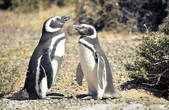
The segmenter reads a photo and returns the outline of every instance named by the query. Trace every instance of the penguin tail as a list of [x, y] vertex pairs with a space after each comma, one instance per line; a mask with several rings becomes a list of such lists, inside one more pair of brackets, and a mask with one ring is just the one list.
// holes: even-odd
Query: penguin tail
[[24, 100], [29, 99], [29, 95], [25, 87], [22, 88], [22, 89], [16, 92], [10, 97], [8, 97], [9, 99], [14, 100]]
[[26, 90], [26, 85], [24, 85], [24, 86], [20, 91]]

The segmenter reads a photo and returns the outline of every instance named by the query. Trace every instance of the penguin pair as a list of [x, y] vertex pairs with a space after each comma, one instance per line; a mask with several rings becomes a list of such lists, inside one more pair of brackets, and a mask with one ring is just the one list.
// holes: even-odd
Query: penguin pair
[[[55, 77], [58, 72], [64, 55], [65, 45], [65, 34], [62, 30], [64, 23], [70, 19], [70, 15], [65, 15], [67, 16], [57, 17], [59, 16], [52, 17], [45, 21], [43, 25], [42, 34], [41, 38], [38, 44], [33, 53], [28, 66], [28, 71], [26, 77], [25, 84], [23, 90], [26, 90], [29, 95], [30, 99], [34, 98], [38, 98], [42, 99], [47, 97], [46, 96], [47, 90], [51, 88], [52, 84], [54, 81]], [[76, 77], [78, 85], [82, 85], [82, 80], [85, 75], [88, 85], [88, 92], [89, 96], [92, 96], [90, 98], [100, 99], [105, 98], [119, 98], [120, 96], [119, 94], [115, 92], [112, 83], [112, 76], [109, 64], [107, 59], [103, 51], [100, 46], [97, 36], [97, 33], [94, 27], [90, 25], [84, 24], [80, 25], [74, 25], [74, 27], [79, 33], [81, 35], [79, 41], [80, 58], [80, 62], [77, 68]]]

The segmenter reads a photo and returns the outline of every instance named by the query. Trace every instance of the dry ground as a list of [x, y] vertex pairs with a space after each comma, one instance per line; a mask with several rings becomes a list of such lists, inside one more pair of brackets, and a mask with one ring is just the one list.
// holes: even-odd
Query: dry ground
[[[16, 100], [8, 99], [12, 94], [1, 99], [0, 100], [0, 109], [70, 109], [74, 110], [78, 109], [89, 110], [95, 109], [104, 110], [132, 110], [136, 109], [141, 110], [147, 109], [148, 110], [169, 110], [169, 105], [168, 107], [169, 102], [162, 98], [154, 96], [151, 92], [146, 91], [142, 89], [137, 89], [133, 88], [129, 90], [128, 89], [122, 90], [119, 86], [130, 80], [127, 73], [124, 68], [123, 64], [127, 61], [130, 61], [134, 56], [134, 52], [137, 46], [140, 42], [141, 35], [137, 34], [129, 34], [126, 32], [99, 32], [99, 39], [102, 47], [105, 52], [110, 64], [113, 76], [114, 84], [116, 89], [123, 97], [119, 99], [93, 100], [82, 100], [75, 97], [78, 95], [87, 93], [87, 85], [85, 79], [83, 82], [83, 86], [78, 86], [75, 80], [75, 75], [76, 67], [79, 61], [78, 45], [77, 43], [78, 39], [78, 35], [73, 35], [71, 36], [67, 33], [75, 33], [71, 31], [71, 25], [75, 22], [72, 20], [65, 25], [65, 30], [67, 37], [65, 56], [59, 73], [56, 77], [56, 80], [49, 93], [52, 94], [53, 98], [49, 100]], [[23, 87], [28, 63], [33, 51], [37, 44], [40, 38], [41, 34], [41, 30], [43, 22], [49, 17], [56, 15], [61, 16], [67, 14], [71, 14], [73, 19], [75, 16], [73, 11], [75, 7], [71, 6], [60, 8], [52, 6], [52, 8], [45, 10], [41, 10], [37, 12], [26, 14], [18, 14], [7, 11], [0, 11], [0, 23], [1, 21], [0, 30], [0, 48], [1, 52], [5, 52], [13, 63], [18, 63], [22, 72], [20, 73], [22, 77], [20, 82], [15, 86], [17, 92]], [[58, 95], [64, 95], [64, 98], [60, 99], [57, 98]]]

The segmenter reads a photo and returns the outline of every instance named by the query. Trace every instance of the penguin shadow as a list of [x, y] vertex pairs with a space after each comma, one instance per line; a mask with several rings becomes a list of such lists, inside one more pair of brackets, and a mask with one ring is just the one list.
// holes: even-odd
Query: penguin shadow
[[49, 93], [45, 96], [47, 96], [47, 98], [54, 99], [62, 99], [66, 97], [62, 94], [58, 93]]
[[48, 93], [46, 96], [46, 98], [40, 99], [35, 95], [28, 96], [27, 92], [26, 92], [22, 90], [20, 91], [19, 91], [15, 93], [11, 96], [7, 97], [7, 99], [14, 100], [22, 101], [27, 100], [43, 100], [58, 99], [62, 99], [66, 97], [62, 94], [56, 93]]
[[19, 101], [25, 100], [29, 100], [30, 99], [28, 95], [24, 90], [19, 90], [21, 91], [16, 92], [13, 94], [12, 95], [12, 96], [7, 97], [7, 99], [14, 100], [21, 100]]
[[138, 90], [141, 89], [151, 92], [153, 95], [159, 98], [162, 97], [164, 97], [164, 95], [161, 90], [158, 89], [157, 90], [158, 86], [150, 86], [143, 84], [140, 83], [134, 80], [130, 80], [132, 81], [128, 81], [122, 84], [121, 86], [121, 90], [125, 90], [138, 89]]
[[77, 99], [88, 100], [93, 99], [95, 98], [91, 95], [87, 94], [80, 94], [76, 96]]
[[[83, 94], [80, 94], [76, 96], [77, 99], [86, 100], [95, 99], [93, 100], [98, 100], [96, 96], [96, 95]], [[101, 100], [112, 99], [110, 98], [102, 98]]]

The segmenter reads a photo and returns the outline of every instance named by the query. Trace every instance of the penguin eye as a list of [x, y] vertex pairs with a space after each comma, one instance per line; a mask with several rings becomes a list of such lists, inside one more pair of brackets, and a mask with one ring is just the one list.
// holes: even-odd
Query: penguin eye
[[89, 28], [85, 26], [83, 26], [81, 27], [87, 30]]
[[52, 21], [56, 21], [54, 22], [58, 21], [58, 18], [56, 18]]

